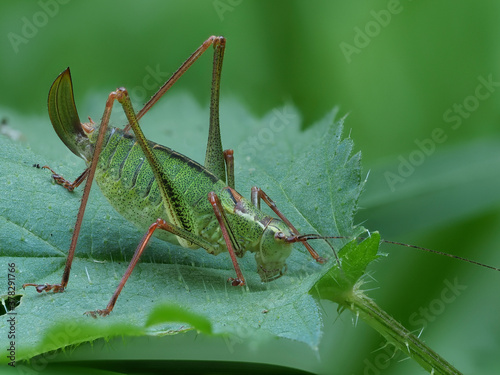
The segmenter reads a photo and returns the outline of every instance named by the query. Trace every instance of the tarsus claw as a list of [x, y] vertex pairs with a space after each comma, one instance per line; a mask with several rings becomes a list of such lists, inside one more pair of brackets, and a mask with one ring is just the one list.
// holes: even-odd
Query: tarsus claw
[[232, 286], [243, 286], [245, 285], [245, 281], [238, 278], [229, 278], [228, 281], [231, 282]]
[[102, 310], [88, 311], [83, 314], [89, 316], [90, 316], [96, 319], [98, 314], [100, 316], [105, 316], [109, 315], [110, 312], [106, 309]]
[[28, 286], [33, 286], [35, 287], [37, 292], [40, 293], [44, 291], [48, 292], [49, 291], [53, 290], [54, 293], [59, 293], [64, 291], [64, 287], [60, 284], [40, 284], [28, 283], [22, 285], [23, 289]]
[[317, 259], [316, 257], [316, 262], [321, 263], [319, 264], [323, 264], [327, 262], [327, 259], [326, 259], [322, 257], [318, 257]]

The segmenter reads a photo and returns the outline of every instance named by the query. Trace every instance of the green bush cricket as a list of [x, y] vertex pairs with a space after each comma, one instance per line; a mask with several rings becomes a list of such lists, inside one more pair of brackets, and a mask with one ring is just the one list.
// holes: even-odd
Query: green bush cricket
[[[325, 261], [307, 242], [312, 236], [301, 236], [292, 224], [283, 216], [274, 203], [261, 189], [253, 187], [250, 202], [234, 190], [234, 166], [232, 149], [223, 151], [219, 127], [219, 95], [221, 71], [226, 38], [211, 36], [190, 56], [139, 112], [135, 113], [126, 89], [120, 88], [109, 95], [100, 125], [96, 125], [91, 119], [89, 123], [81, 123], [74, 103], [72, 83], [69, 68], [62, 72], [54, 82], [49, 92], [48, 105], [51, 122], [60, 138], [72, 152], [86, 161], [88, 167], [74, 182], [70, 182], [52, 171], [55, 181], [71, 191], [87, 179], [62, 279], [59, 284], [24, 284], [23, 287], [35, 286], [38, 292], [46, 291], [63, 292], [67, 285], [80, 229], [92, 182], [94, 178], [104, 194], [117, 211], [140, 228], [149, 228], [137, 248], [127, 270], [106, 309], [88, 312], [90, 316], [107, 315], [111, 312], [122, 289], [154, 232], [162, 239], [189, 248], [202, 248], [214, 255], [228, 251], [237, 276], [230, 279], [233, 286], [245, 286], [245, 280], [236, 260], [247, 251], [254, 252], [258, 271], [262, 281], [271, 281], [283, 275], [286, 270], [286, 259], [289, 255], [293, 243], [302, 242], [315, 260], [321, 264]], [[178, 79], [210, 46], [214, 47], [209, 134], [204, 166], [173, 150], [147, 140], [141, 130], [138, 121]], [[121, 104], [129, 122], [124, 129], [107, 127], [115, 99]], [[261, 198], [276, 213], [279, 219], [268, 216], [259, 209]], [[135, 135], [128, 134], [131, 127]]]
[[[22, 286], [34, 286], [38, 292], [48, 291], [63, 292], [67, 286], [79, 234], [92, 183], [94, 177], [102, 192], [117, 211], [137, 226], [148, 230], [138, 245], [127, 269], [106, 308], [85, 313], [94, 317], [108, 315], [113, 309], [119, 295], [153, 234], [166, 241], [188, 248], [202, 248], [214, 255], [228, 251], [237, 276], [229, 279], [233, 286], [245, 286], [245, 279], [238, 264], [237, 257], [241, 257], [248, 251], [255, 253], [258, 274], [263, 282], [275, 280], [286, 272], [286, 259], [290, 255], [293, 243], [302, 242], [316, 263], [326, 262], [307, 241], [314, 239], [340, 238], [309, 234], [301, 235], [270, 198], [258, 187], [251, 188], [251, 199], [247, 200], [235, 190], [233, 150], [223, 151], [219, 123], [219, 95], [222, 65], [226, 41], [224, 37], [211, 36], [196, 50], [138, 112], [134, 111], [126, 89], [120, 88], [109, 94], [102, 119], [98, 125], [89, 118], [90, 122], [81, 124], [74, 101], [72, 82], [69, 68], [62, 72], [53, 83], [49, 92], [48, 105], [50, 119], [59, 137], [72, 152], [85, 160], [88, 168], [73, 182], [68, 181], [49, 168], [55, 181], [71, 191], [87, 179], [85, 186], [61, 282], [57, 284], [39, 284], [27, 283]], [[204, 166], [173, 150], [147, 140], [137, 122], [173, 85], [211, 45], [214, 49], [208, 140]], [[108, 126], [114, 100], [120, 102], [129, 124], [123, 129]], [[272, 217], [259, 210], [262, 199], [279, 218]], [[410, 245], [384, 241], [450, 256], [484, 266], [479, 263], [447, 254]], [[340, 262], [332, 248], [340, 267]]]

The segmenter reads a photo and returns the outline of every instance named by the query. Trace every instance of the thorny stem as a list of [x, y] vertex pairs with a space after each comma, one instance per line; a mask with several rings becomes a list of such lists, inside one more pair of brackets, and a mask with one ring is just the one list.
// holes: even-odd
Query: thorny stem
[[426, 345], [417, 337], [378, 306], [373, 300], [366, 296], [360, 288], [363, 284], [362, 276], [366, 273], [366, 266], [378, 257], [378, 247], [380, 240], [379, 232], [374, 232], [371, 236], [359, 244], [353, 241], [345, 245], [339, 253], [343, 268], [332, 267], [322, 276], [311, 290], [310, 293], [319, 299], [327, 299], [339, 305], [339, 312], [347, 308], [377, 331], [394, 347], [414, 360], [423, 368], [432, 374], [452, 375], [461, 373], [449, 363]]
[[350, 293], [343, 293], [341, 298], [336, 301], [341, 306], [349, 309], [382, 335], [387, 341], [419, 363], [421, 366], [432, 374], [461, 374], [457, 369], [426, 345], [417, 337], [378, 306], [375, 302], [360, 291], [355, 289]]

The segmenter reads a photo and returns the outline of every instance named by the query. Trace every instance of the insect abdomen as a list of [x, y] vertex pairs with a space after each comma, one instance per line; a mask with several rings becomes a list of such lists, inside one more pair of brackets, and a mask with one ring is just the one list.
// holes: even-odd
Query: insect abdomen
[[[167, 218], [166, 213], [154, 175], [140, 147], [136, 142], [135, 138], [119, 129], [112, 129], [100, 156], [95, 178], [103, 193], [115, 209], [123, 216], [140, 228], [145, 229], [159, 218]], [[176, 190], [182, 197], [194, 214], [189, 217], [201, 218], [190, 222], [190, 228], [185, 228], [197, 234], [207, 225], [207, 220], [215, 219], [212, 208], [207, 198], [208, 192], [214, 190], [220, 191], [225, 185], [203, 167], [190, 159], [168, 148], [151, 142], [150, 145], [156, 154], [161, 164], [175, 184]], [[159, 231], [159, 237], [173, 243], [177, 243], [174, 236], [166, 232]]]

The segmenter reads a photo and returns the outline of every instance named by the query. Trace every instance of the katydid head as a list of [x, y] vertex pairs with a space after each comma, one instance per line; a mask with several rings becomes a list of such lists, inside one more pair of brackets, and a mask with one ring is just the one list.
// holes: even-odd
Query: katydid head
[[287, 239], [288, 237], [293, 235], [289, 227], [282, 221], [278, 219], [271, 219], [265, 229], [260, 239], [259, 248], [255, 255], [257, 266], [257, 271], [262, 281], [267, 282], [277, 279], [286, 273], [286, 260], [290, 254], [292, 249], [292, 244]]
[[74, 100], [72, 82], [69, 67], [56, 78], [49, 91], [48, 100], [48, 105], [49, 117], [56, 132], [65, 145], [76, 155], [86, 160], [91, 160], [92, 152], [88, 139], [88, 135], [94, 130], [92, 123], [88, 124], [81, 123], [78, 114]]
[[[265, 220], [261, 223], [266, 225], [260, 244], [260, 256], [257, 252], [256, 258], [259, 268], [259, 273], [263, 281], [270, 281], [280, 277], [284, 274], [283, 268], [286, 266], [285, 261], [291, 252], [290, 245], [295, 242], [301, 242], [306, 248], [315, 261], [319, 263], [324, 263], [327, 261], [317, 253], [307, 241], [309, 238], [302, 236], [288, 219], [283, 214], [276, 205], [263, 190], [257, 187], [252, 187], [251, 194], [253, 203], [255, 207], [260, 207], [259, 203], [261, 199], [272, 209], [279, 219]], [[338, 257], [332, 247], [338, 263], [340, 264]], [[237, 192], [232, 192], [233, 196]], [[315, 237], [310, 239], [317, 239]], [[278, 261], [274, 260], [275, 257]]]
[[316, 262], [321, 263], [325, 263], [326, 259], [318, 255], [318, 254], [308, 242], [308, 240], [317, 239], [323, 239], [331, 248], [340, 267], [340, 261], [334, 248], [327, 240], [329, 238], [345, 238], [343, 237], [325, 237], [314, 234], [299, 235], [295, 228], [279, 219], [271, 219], [264, 231], [259, 244], [259, 250], [255, 256], [258, 267], [258, 272], [262, 281], [266, 282], [274, 280], [284, 275], [287, 269], [286, 260], [291, 253], [293, 243], [300, 242], [303, 244]]

